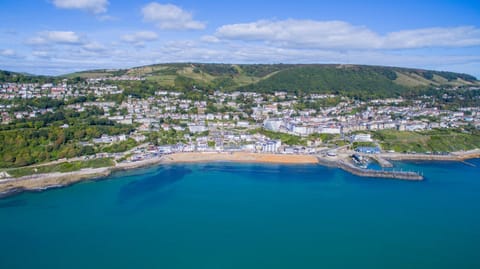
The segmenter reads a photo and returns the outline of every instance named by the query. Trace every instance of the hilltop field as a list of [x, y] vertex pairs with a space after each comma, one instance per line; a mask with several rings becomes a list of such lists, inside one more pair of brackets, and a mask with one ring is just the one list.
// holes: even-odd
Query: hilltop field
[[289, 92], [342, 93], [365, 95], [392, 96], [418, 89], [430, 87], [441, 87], [448, 86], [453, 87], [479, 85], [479, 81], [472, 75], [440, 71], [393, 67], [333, 64], [275, 64], [271, 65], [261, 64], [244, 65], [240, 64], [212, 64], [190, 63], [178, 63], [176, 64], [161, 64], [124, 69], [112, 70], [96, 70], [74, 73], [64, 76], [68, 78], [93, 78], [127, 76], [140, 77], [161, 87], [182, 89], [187, 88], [211, 89], [228, 91], [239, 90], [246, 90], [260, 92], [285, 91]]

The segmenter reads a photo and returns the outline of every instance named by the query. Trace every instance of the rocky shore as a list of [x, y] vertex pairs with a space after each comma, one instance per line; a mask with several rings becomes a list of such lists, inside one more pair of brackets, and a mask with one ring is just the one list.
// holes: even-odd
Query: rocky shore
[[111, 174], [112, 168], [108, 167], [106, 168], [84, 169], [79, 171], [64, 173], [57, 173], [39, 174], [15, 178], [5, 179], [0, 182], [0, 198], [1, 198], [26, 191], [42, 191], [48, 189], [68, 186], [82, 181], [105, 177]]

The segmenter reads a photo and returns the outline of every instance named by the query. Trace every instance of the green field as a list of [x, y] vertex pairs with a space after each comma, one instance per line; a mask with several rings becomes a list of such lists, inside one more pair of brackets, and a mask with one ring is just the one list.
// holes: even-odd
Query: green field
[[474, 130], [467, 132], [459, 130], [449, 129], [435, 129], [430, 131], [414, 132], [403, 132], [392, 130], [385, 130], [372, 132], [374, 138], [379, 141], [383, 150], [393, 150], [396, 152], [413, 152], [422, 153], [429, 152], [433, 153], [438, 152], [450, 152], [462, 150], [469, 150], [477, 148], [480, 148], [480, 131]]
[[49, 165], [46, 165], [34, 167], [25, 167], [13, 169], [6, 170], [10, 175], [14, 177], [18, 177], [35, 174], [49, 173], [58, 172], [71, 172], [80, 170], [86, 168], [93, 168], [110, 167], [114, 165], [113, 159], [109, 158], [99, 158], [101, 159], [96, 159], [81, 161], [67, 162]]

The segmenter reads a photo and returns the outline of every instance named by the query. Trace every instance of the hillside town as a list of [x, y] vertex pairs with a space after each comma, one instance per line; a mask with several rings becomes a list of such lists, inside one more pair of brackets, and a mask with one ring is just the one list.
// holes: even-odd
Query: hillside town
[[[435, 97], [423, 96], [414, 100], [408, 100], [401, 97], [366, 101], [361, 101], [333, 94], [309, 94], [302, 96], [296, 96], [285, 91], [276, 91], [271, 94], [238, 91], [230, 92], [215, 91], [201, 98], [191, 98], [184, 92], [171, 91], [159, 89], [151, 96], [144, 98], [127, 96], [119, 103], [108, 97], [122, 95], [123, 89], [110, 81], [127, 80], [143, 80], [137, 77], [120, 77], [115, 79], [90, 79], [70, 85], [66, 79], [59, 83], [31, 84], [4, 83], [0, 85], [0, 97], [4, 102], [0, 103], [0, 118], [3, 125], [18, 120], [31, 120], [47, 113], [53, 113], [58, 109], [81, 112], [88, 108], [95, 107], [102, 113], [101, 118], [120, 124], [134, 126], [133, 132], [110, 136], [105, 134], [87, 141], [78, 141], [82, 145], [112, 144], [132, 139], [146, 147], [130, 156], [130, 160], [137, 160], [166, 153], [200, 151], [239, 151], [281, 153], [303, 153], [312, 154], [332, 147], [345, 145], [341, 141], [354, 142], [374, 142], [368, 132], [380, 130], [419, 131], [443, 128], [456, 128], [468, 125], [480, 129], [480, 107], [463, 107], [453, 110], [443, 110], [436, 106]], [[23, 110], [18, 109], [15, 100], [40, 98], [65, 101], [65, 106], [40, 108], [28, 106]], [[305, 143], [284, 143], [277, 137], [282, 134], [296, 136]], [[150, 133], [170, 133], [166, 142], [158, 140], [151, 144]], [[322, 140], [322, 135], [329, 137], [329, 144]], [[60, 128], [69, 128], [67, 123]], [[453, 97], [445, 95], [445, 99]]]

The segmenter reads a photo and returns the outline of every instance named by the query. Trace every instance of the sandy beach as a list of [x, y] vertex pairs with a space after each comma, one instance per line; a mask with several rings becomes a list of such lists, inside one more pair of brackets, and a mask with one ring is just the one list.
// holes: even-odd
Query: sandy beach
[[237, 162], [268, 163], [291, 164], [311, 164], [318, 163], [317, 157], [314, 155], [292, 155], [270, 154], [259, 153], [237, 152], [228, 153], [222, 152], [194, 152], [190, 153], [177, 153], [164, 156], [163, 162], [168, 163], [180, 163], [203, 162], [215, 162], [224, 161]]

